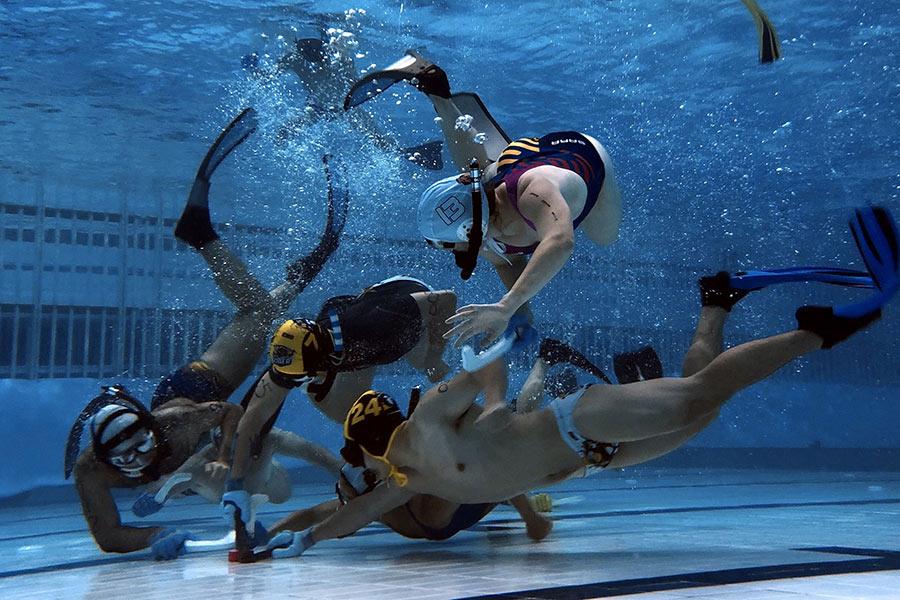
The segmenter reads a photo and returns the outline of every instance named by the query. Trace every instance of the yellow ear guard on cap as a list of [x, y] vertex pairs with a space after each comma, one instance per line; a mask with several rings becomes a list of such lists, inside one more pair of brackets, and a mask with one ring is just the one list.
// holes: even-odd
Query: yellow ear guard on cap
[[292, 376], [303, 376], [322, 370], [324, 361], [329, 351], [327, 336], [316, 322], [306, 319], [292, 320], [284, 322], [276, 331], [270, 345], [270, 357], [273, 369], [282, 374]]
[[397, 404], [389, 395], [370, 390], [363, 393], [354, 403], [348, 412], [344, 422], [344, 438], [355, 443], [369, 456], [386, 464], [390, 468], [389, 475], [398, 485], [405, 486], [408, 482], [407, 476], [399, 472], [387, 457], [396, 436], [407, 420]]

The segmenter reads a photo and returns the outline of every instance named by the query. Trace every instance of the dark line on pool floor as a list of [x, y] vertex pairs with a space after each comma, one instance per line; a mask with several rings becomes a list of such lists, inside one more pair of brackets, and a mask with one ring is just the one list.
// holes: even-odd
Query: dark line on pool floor
[[588, 584], [551, 587], [505, 593], [463, 597], [457, 600], [475, 600], [479, 599], [502, 600], [580, 600], [589, 598], [612, 597], [641, 593], [667, 591], [796, 578], [896, 570], [900, 568], [900, 551], [838, 547], [821, 547], [817, 548], [792, 548], [799, 551], [862, 556], [867, 558], [827, 562], [790, 563], [756, 567], [687, 573], [664, 576], [621, 580]]
[[[863, 506], [883, 504], [892, 505], [900, 504], [900, 498], [877, 500], [823, 501], [804, 503], [776, 503], [718, 506], [686, 507], [663, 509], [631, 510], [585, 513], [577, 513], [554, 516], [554, 521], [607, 518], [630, 516], [669, 514], [693, 512], [722, 511], [785, 508], [798, 508], [832, 506]], [[137, 560], [144, 560], [148, 558], [135, 553], [124, 556], [103, 556], [92, 559], [0, 572], [0, 579], [16, 576], [81, 568]], [[497, 519], [471, 527], [468, 531], [477, 532], [503, 531], [513, 529], [510, 524], [520, 524], [520, 519]], [[357, 532], [354, 537], [362, 537], [392, 533], [385, 525], [377, 524]], [[218, 521], [219, 517], [209, 517], [202, 519], [195, 519], [167, 521], [167, 524], [192, 524], [196, 525]], [[58, 535], [62, 533], [51, 532], [38, 534], [0, 538], [0, 542], [13, 541], [50, 535]], [[452, 539], [440, 542], [428, 542], [429, 546], [439, 544], [453, 545]], [[75, 533], [82, 531], [87, 535], [86, 530], [69, 530], [63, 533]], [[274, 512], [265, 514], [278, 515]]]
[[[788, 485], [830, 485], [899, 483], [900, 479], [881, 479], [857, 479], [836, 481], [827, 479], [820, 480], [776, 481], [736, 482], [725, 483], [630, 486], [624, 486], [604, 488], [550, 488], [533, 490], [533, 493], [546, 493], [556, 496], [589, 494], [619, 491], [634, 491], [655, 490], [728, 487], [754, 487]], [[70, 518], [82, 515], [81, 511], [52, 515], [19, 519], [18, 523]], [[331, 496], [328, 491], [321, 492], [308, 492], [292, 495], [291, 500], [306, 497], [316, 497]], [[177, 502], [178, 507], [199, 506], [207, 506], [210, 504], [199, 500], [189, 501], [182, 499]], [[262, 514], [279, 514], [292, 512], [302, 507], [295, 509], [281, 509]], [[129, 501], [119, 509], [126, 507], [120, 514], [130, 513], [127, 507], [133, 501]], [[7, 508], [15, 509], [24, 507], [18, 506], [4, 507], [0, 500], [0, 509]]]

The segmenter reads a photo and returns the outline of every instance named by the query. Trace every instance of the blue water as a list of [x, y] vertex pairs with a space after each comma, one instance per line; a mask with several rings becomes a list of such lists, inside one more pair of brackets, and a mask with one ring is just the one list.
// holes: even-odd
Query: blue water
[[[290, 72], [263, 84], [241, 69], [241, 57], [255, 51], [264, 65], [273, 65], [296, 35], [316, 35], [318, 23], [353, 34], [357, 70], [384, 67], [412, 47], [447, 69], [454, 91], [476, 91], [512, 137], [570, 128], [599, 138], [613, 158], [624, 197], [624, 220], [619, 241], [603, 250], [580, 238], [572, 261], [533, 303], [540, 329], [594, 342], [608, 355], [646, 342], [658, 347], [668, 374], [676, 375], [696, 317], [696, 276], [717, 270], [820, 263], [863, 268], [846, 228], [848, 209], [866, 203], [884, 204], [900, 215], [898, 6], [887, 2], [764, 2], [781, 40], [784, 59], [771, 65], [758, 65], [754, 24], [740, 2], [645, 1], [523, 2], [191, 2], [159, 2], [2, 2], [0, 11], [0, 201], [10, 203], [178, 217], [199, 160], [218, 130], [240, 109], [250, 104], [260, 112], [262, 129], [217, 172], [212, 195], [216, 222], [279, 227], [282, 233], [224, 237], [267, 285], [281, 279], [286, 258], [308, 251], [324, 220], [320, 155], [330, 151], [351, 167], [351, 214], [342, 249], [296, 305], [298, 314], [311, 314], [328, 295], [348, 292], [402, 271], [457, 290], [463, 302], [487, 301], [501, 292], [495, 276], [483, 265], [468, 284], [459, 282], [449, 257], [421, 246], [412, 222], [416, 198], [434, 175], [370, 145], [342, 121], [320, 123], [283, 142], [276, 139], [282, 126], [303, 110], [306, 92]], [[693, 445], [712, 447], [900, 447], [897, 400], [900, 381], [897, 306], [869, 332], [834, 350], [795, 362], [767, 383], [742, 393]], [[0, 384], [5, 415], [0, 429], [0, 482], [0, 496], [61, 480], [64, 434], [101, 378], [14, 377]], [[799, 304], [861, 297], [848, 290], [796, 285], [747, 298], [727, 330], [727, 341], [736, 342], [793, 327], [793, 311]], [[88, 273], [74, 279], [51, 271], [37, 279], [22, 266], [2, 274], [3, 304], [99, 305], [111, 291]], [[134, 306], [228, 310], [198, 257], [185, 252], [161, 267], [198, 273], [197, 277], [145, 289], [143, 282], [126, 280]], [[367, 106], [381, 130], [407, 146], [440, 137], [431, 107], [414, 89], [402, 83]], [[304, 402], [293, 401], [284, 425], [336, 448], [336, 435]], [[121, 372], [146, 398], [160, 373]], [[4, 262], [24, 255], [18, 240], [0, 242]], [[278, 259], [257, 250], [262, 245], [281, 247]], [[75, 288], [100, 299], [68, 299]]]

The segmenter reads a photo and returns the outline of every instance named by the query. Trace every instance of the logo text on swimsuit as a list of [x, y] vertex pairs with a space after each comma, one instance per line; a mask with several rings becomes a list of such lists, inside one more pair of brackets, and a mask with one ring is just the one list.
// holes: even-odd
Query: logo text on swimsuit
[[553, 146], [565, 143], [572, 143], [582, 145], [586, 145], [586, 141], [572, 138], [562, 138], [564, 139], [554, 140], [550, 142], [551, 146]]

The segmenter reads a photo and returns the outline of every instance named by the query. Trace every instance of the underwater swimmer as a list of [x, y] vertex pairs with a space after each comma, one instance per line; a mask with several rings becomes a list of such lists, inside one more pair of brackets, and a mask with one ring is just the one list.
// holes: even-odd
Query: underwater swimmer
[[[239, 309], [236, 315], [199, 359], [163, 379], [154, 393], [150, 412], [128, 395], [128, 415], [107, 414], [100, 424], [118, 423], [116, 435], [103, 440], [103, 431], [93, 436], [93, 446], [79, 455], [82, 430], [88, 422], [95, 423], [100, 410], [109, 413], [107, 393], [95, 398], [80, 415], [70, 433], [66, 451], [65, 477], [75, 471], [75, 482], [91, 532], [102, 549], [117, 552], [135, 551], [169, 538], [153, 539], [163, 531], [158, 528], [123, 527], [109, 489], [116, 487], [137, 487], [155, 482], [174, 471], [193, 455], [212, 429], [221, 429], [220, 442], [206, 455], [214, 459], [202, 468], [213, 479], [223, 480], [229, 466], [232, 440], [242, 409], [225, 401], [252, 370], [264, 348], [272, 323], [317, 274], [336, 248], [346, 213], [347, 196], [334, 197], [329, 162], [325, 163], [329, 186], [329, 216], [324, 236], [312, 253], [289, 265], [287, 281], [269, 294], [218, 238], [210, 221], [208, 197], [211, 176], [219, 164], [256, 129], [255, 112], [249, 108], [236, 117], [215, 141], [201, 164], [185, 209], [176, 227], [175, 236], [193, 246], [209, 264], [218, 287]], [[317, 463], [332, 466], [334, 459]], [[308, 452], [306, 456], [317, 456], [318, 452]], [[171, 557], [168, 551], [159, 555]]]
[[289, 391], [297, 387], [303, 389], [316, 407], [332, 421], [342, 423], [349, 407], [360, 394], [370, 388], [378, 367], [403, 359], [434, 381], [440, 381], [450, 369], [442, 358], [445, 345], [446, 319], [456, 308], [456, 295], [450, 290], [435, 291], [421, 281], [406, 277], [395, 277], [371, 286], [356, 296], [337, 296], [326, 300], [315, 320], [301, 319], [285, 321], [275, 333], [270, 350], [271, 365], [259, 378], [245, 399], [245, 413], [239, 425], [229, 491], [223, 501], [239, 503], [242, 511], [246, 510], [249, 495], [243, 486], [247, 461], [255, 454], [260, 439], [274, 426]]
[[[576, 228], [581, 228], [594, 243], [605, 246], [616, 241], [622, 217], [621, 196], [609, 154], [597, 140], [584, 133], [564, 131], [510, 141], [476, 97], [471, 94], [451, 94], [445, 71], [410, 50], [407, 56], [385, 70], [363, 77], [346, 97], [345, 107], [358, 105], [400, 79], [407, 79], [432, 100], [456, 167], [466, 170], [474, 157], [483, 168], [479, 176], [486, 200], [486, 208], [476, 209], [467, 190], [473, 179], [466, 175], [442, 179], [424, 190], [417, 213], [420, 232], [432, 246], [471, 254], [461, 276], [466, 280], [473, 270], [478, 251], [493, 264], [508, 292], [494, 304], [462, 306], [453, 317], [454, 327], [447, 335], [458, 336], [457, 345], [483, 332], [487, 344], [503, 333], [511, 317], [544, 287], [566, 263], [573, 252]], [[476, 210], [482, 214], [481, 239], [471, 239]]]
[[353, 404], [345, 422], [346, 447], [358, 447], [366, 466], [387, 482], [351, 502], [323, 522], [306, 531], [275, 536], [269, 544], [276, 556], [295, 556], [320, 541], [348, 535], [417, 494], [431, 494], [462, 503], [491, 502], [562, 480], [586, 468], [621, 468], [646, 462], [679, 448], [716, 418], [721, 407], [737, 392], [765, 378], [798, 357], [820, 349], [832, 348], [881, 317], [881, 307], [897, 293], [900, 273], [896, 228], [886, 211], [877, 208], [858, 211], [854, 234], [878, 291], [862, 302], [839, 307], [803, 306], [796, 311], [798, 329], [722, 350], [724, 323], [735, 304], [751, 290], [732, 286], [734, 279], [725, 273], [700, 279], [701, 317], [683, 366], [684, 377], [651, 379], [623, 385], [591, 385], [551, 404], [550, 408], [524, 414], [496, 410], [484, 415], [474, 401], [484, 385], [476, 374], [462, 373], [426, 393], [413, 414], [405, 418], [387, 394], [368, 393]]
[[443, 168], [441, 141], [433, 141], [404, 149], [396, 140], [382, 132], [370, 114], [364, 111], [356, 111], [346, 116], [341, 107], [344, 95], [356, 78], [357, 71], [354, 58], [354, 41], [351, 34], [334, 30], [322, 31], [322, 37], [295, 39], [293, 50], [278, 60], [274, 70], [268, 71], [260, 68], [258, 56], [253, 53], [242, 58], [242, 67], [257, 77], [272, 77], [288, 69], [295, 74], [306, 92], [306, 105], [303, 115], [285, 125], [279, 133], [281, 140], [290, 137], [304, 128], [317, 122], [345, 118], [357, 132], [362, 133], [377, 147], [384, 151], [397, 154], [422, 167], [431, 170], [439, 170]]

